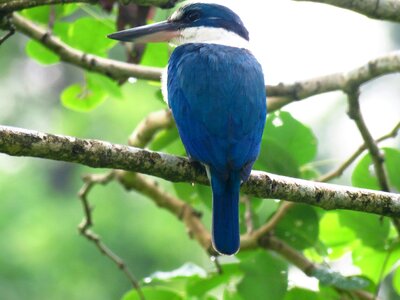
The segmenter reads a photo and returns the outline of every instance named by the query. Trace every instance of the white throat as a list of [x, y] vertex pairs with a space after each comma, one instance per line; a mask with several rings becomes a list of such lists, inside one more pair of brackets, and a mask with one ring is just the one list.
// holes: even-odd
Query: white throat
[[247, 49], [250, 50], [249, 43], [248, 41], [237, 34], [233, 32], [226, 30], [222, 28], [204, 27], [193, 27], [189, 28], [186, 28], [181, 31], [179, 36], [171, 40], [170, 43], [177, 46], [189, 43], [200, 43], [217, 44], [234, 47]]

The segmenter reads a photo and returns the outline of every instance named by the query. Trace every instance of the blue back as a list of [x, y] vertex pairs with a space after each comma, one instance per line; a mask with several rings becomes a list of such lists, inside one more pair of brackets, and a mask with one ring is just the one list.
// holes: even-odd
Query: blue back
[[266, 110], [266, 96], [264, 79], [261, 67], [252, 54], [247, 50], [223, 45], [195, 43], [182, 45], [176, 48], [170, 58], [168, 70], [168, 100], [182, 140], [188, 154], [192, 158], [208, 165], [222, 178], [227, 177], [230, 172], [239, 170], [241, 179], [245, 182], [250, 174], [251, 168], [259, 153], [261, 138], [265, 122]]

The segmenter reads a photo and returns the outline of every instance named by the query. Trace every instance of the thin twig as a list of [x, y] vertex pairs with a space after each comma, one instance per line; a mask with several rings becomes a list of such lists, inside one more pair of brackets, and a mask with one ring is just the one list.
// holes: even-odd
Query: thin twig
[[[354, 86], [347, 91], [349, 107], [348, 112], [349, 117], [355, 122], [363, 139], [371, 157], [374, 166], [375, 174], [378, 180], [380, 186], [382, 190], [386, 192], [390, 192], [390, 189], [388, 181], [388, 177], [385, 169], [383, 153], [380, 150], [372, 135], [368, 129], [361, 112], [359, 101], [359, 86]], [[400, 236], [400, 221], [398, 216], [393, 216], [392, 222], [397, 232]]]
[[87, 198], [88, 194], [91, 190], [96, 184], [106, 184], [114, 178], [114, 172], [110, 172], [104, 175], [93, 174], [84, 178], [84, 184], [80, 190], [78, 194], [82, 204], [83, 205], [84, 217], [81, 223], [78, 227], [81, 234], [94, 243], [101, 253], [107, 257], [116, 264], [118, 268], [122, 270], [134, 288], [137, 292], [141, 300], [145, 300], [145, 298], [138, 282], [133, 274], [127, 266], [125, 262], [117, 255], [107, 246], [102, 241], [99, 235], [89, 229], [93, 226], [92, 210], [90, 206], [89, 202]]
[[[351, 156], [336, 169], [329, 172], [321, 176], [317, 179], [317, 181], [322, 182], [327, 182], [335, 178], [340, 177], [347, 168], [366, 150], [368, 149], [366, 144], [365, 143], [359, 147]], [[394, 138], [397, 136], [400, 129], [400, 121], [389, 133], [384, 135], [377, 139], [376, 139], [375, 143], [379, 143], [385, 140], [390, 138]]]
[[53, 31], [56, 19], [56, 9], [54, 5], [50, 5], [49, 17], [48, 24], [48, 28], [51, 30], [49, 31]]
[[214, 264], [216, 268], [217, 272], [219, 275], [223, 274], [223, 269], [219, 261], [218, 256], [212, 256], [210, 257], [212, 262], [214, 262]]
[[348, 99], [349, 107], [348, 114], [351, 119], [355, 122], [368, 149], [371, 156], [373, 162], [376, 175], [380, 186], [383, 191], [389, 192], [389, 187], [387, 175], [384, 166], [384, 158], [382, 153], [376, 143], [367, 127], [361, 112], [359, 101], [359, 91], [358, 87], [354, 87], [348, 91]]
[[0, 38], [0, 46], [9, 38], [15, 33], [15, 30], [14, 29], [10, 29], [4, 36]]
[[270, 220], [262, 226], [253, 232], [252, 238], [256, 240], [258, 240], [270, 233], [284, 217], [289, 210], [296, 204], [294, 203], [283, 201], [282, 203]]
[[0, 22], [2, 17], [3, 19], [2, 24], [2, 28], [4, 28], [9, 31], [4, 35], [5, 36], [0, 37], [0, 46], [9, 38], [14, 34], [16, 30], [15, 27], [11, 21], [11, 15], [3, 16], [0, 15]]

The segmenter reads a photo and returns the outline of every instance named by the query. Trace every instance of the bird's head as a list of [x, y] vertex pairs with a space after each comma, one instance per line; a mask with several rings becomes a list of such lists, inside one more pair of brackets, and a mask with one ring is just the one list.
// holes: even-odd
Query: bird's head
[[116, 40], [137, 42], [140, 43], [168, 41], [176, 45], [181, 45], [187, 43], [205, 43], [230, 44], [245, 43], [249, 42], [249, 34], [238, 15], [228, 8], [222, 5], [202, 3], [193, 3], [183, 6], [178, 10], [167, 20], [162, 22], [120, 31], [109, 35], [108, 37]]

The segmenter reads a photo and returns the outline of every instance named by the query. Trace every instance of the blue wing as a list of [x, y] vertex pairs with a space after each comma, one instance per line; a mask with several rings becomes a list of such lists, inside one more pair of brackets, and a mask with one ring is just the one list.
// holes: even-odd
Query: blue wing
[[240, 171], [242, 180], [246, 180], [258, 155], [266, 114], [266, 99], [264, 79], [261, 67], [251, 53], [247, 50], [215, 44], [186, 44], [176, 48], [171, 56], [168, 69], [168, 101], [178, 128], [182, 141], [189, 156], [212, 167], [223, 176], [232, 171]]

